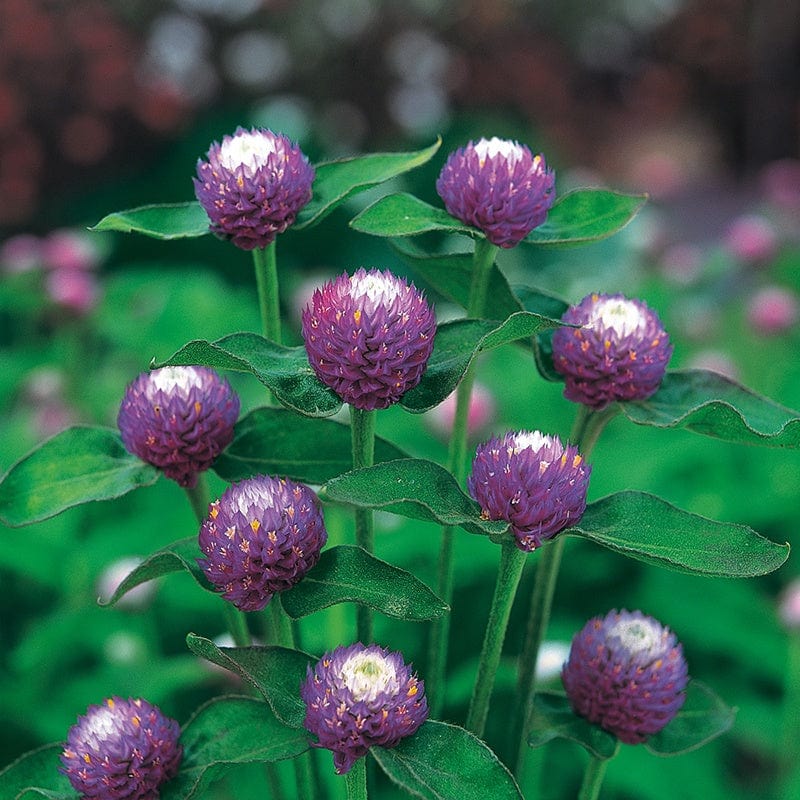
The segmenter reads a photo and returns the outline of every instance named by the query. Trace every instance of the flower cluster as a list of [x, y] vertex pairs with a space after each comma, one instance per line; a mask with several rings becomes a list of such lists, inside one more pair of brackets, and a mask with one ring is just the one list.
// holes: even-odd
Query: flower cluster
[[178, 723], [167, 717], [156, 707], [142, 699], [125, 699], [114, 696], [97, 705], [89, 706], [86, 713], [69, 730], [66, 744], [61, 756], [62, 770], [75, 790], [84, 798], [95, 800], [156, 800], [159, 795], [159, 787], [177, 773], [183, 753], [178, 741], [180, 730]]
[[231, 485], [216, 502], [211, 503], [208, 515], [200, 527], [199, 544], [205, 557], [197, 560], [207, 578], [224, 597], [242, 611], [260, 611], [268, 604], [274, 593], [287, 590], [301, 580], [318, 561], [321, 550], [328, 538], [317, 497], [307, 486], [287, 480], [264, 476], [257, 476]]
[[305, 727], [318, 738], [316, 745], [333, 751], [335, 769], [338, 774], [347, 773], [355, 761], [365, 755], [371, 746], [394, 747], [404, 738], [416, 732], [429, 715], [423, 684], [398, 652], [391, 652], [376, 645], [367, 646], [357, 643], [349, 647], [339, 647], [323, 656], [312, 671], [309, 665], [306, 679], [301, 688], [301, 696], [306, 705]]
[[590, 294], [563, 314], [562, 321], [579, 327], [560, 327], [552, 334], [553, 366], [565, 379], [564, 397], [600, 411], [614, 401], [644, 400], [655, 393], [661, 382], [673, 349], [668, 336], [657, 315], [642, 301], [629, 299], [621, 295]]
[[212, 369], [192, 366], [163, 367], [140, 375], [127, 387], [118, 415], [118, 425], [125, 447], [143, 460], [161, 469], [167, 477], [186, 487], [194, 487], [199, 473], [208, 469], [216, 458], [232, 440], [240, 406], [239, 399], [228, 383]]
[[547, 214], [555, 199], [555, 180], [553, 171], [547, 168], [543, 155], [534, 156], [527, 147], [516, 142], [495, 137], [472, 142], [450, 154], [437, 180], [436, 188], [449, 214], [463, 222], [482, 231], [491, 243], [503, 248], [513, 247], [546, 220]]
[[617, 736], [623, 742], [633, 744], [642, 742], [665, 727], [682, 707], [685, 697], [684, 691], [688, 682], [687, 666], [681, 647], [673, 633], [654, 619], [638, 611], [613, 610], [605, 616], [592, 618], [573, 639], [569, 657], [562, 670], [562, 681], [573, 709], [576, 713]]
[[564, 446], [558, 437], [545, 435], [539, 432], [519, 431], [506, 433], [502, 438], [494, 437], [477, 448], [467, 485], [470, 495], [480, 504], [483, 517], [492, 520], [504, 520], [510, 523], [518, 547], [525, 551], [532, 551], [567, 527], [578, 522], [584, 512], [591, 468], [573, 445]]
[[207, 161], [200, 159], [197, 166], [197, 177], [194, 182], [196, 196], [210, 218], [212, 231], [244, 250], [266, 247], [281, 233], [293, 224], [299, 211], [310, 201], [315, 171], [299, 147], [286, 136], [264, 129], [243, 130], [240, 126], [232, 136], [224, 136], [221, 144], [214, 142], [207, 154]]
[[396, 402], [419, 383], [431, 354], [436, 327], [435, 314], [419, 290], [388, 271], [359, 269], [352, 277], [344, 274], [315, 291], [302, 316], [302, 331], [310, 365], [320, 380], [346, 402], [361, 410], [383, 409]]

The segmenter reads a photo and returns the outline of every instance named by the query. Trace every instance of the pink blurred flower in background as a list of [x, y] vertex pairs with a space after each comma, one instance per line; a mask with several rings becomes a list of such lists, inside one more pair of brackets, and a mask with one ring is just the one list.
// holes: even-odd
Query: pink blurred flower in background
[[736, 258], [744, 263], [757, 265], [765, 263], [774, 257], [778, 251], [779, 239], [777, 232], [771, 222], [761, 215], [753, 214], [745, 214], [734, 219], [728, 228], [723, 239], [723, 244], [727, 251]]
[[747, 306], [747, 319], [752, 328], [758, 333], [765, 336], [783, 333], [795, 325], [800, 317], [800, 304], [796, 294], [785, 288], [774, 285], [769, 285], [756, 292], [750, 299]]

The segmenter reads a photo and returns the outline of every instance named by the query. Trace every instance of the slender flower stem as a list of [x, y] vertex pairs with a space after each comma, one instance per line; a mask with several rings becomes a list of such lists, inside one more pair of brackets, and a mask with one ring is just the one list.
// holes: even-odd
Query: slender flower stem
[[[536, 689], [535, 672], [540, 648], [549, 623], [556, 584], [566, 538], [558, 535], [553, 541], [543, 544], [537, 563], [526, 637], [519, 669], [518, 694], [523, 700], [518, 707], [518, 717], [514, 729], [519, 745], [516, 775], [521, 778], [529, 750], [527, 736], [533, 713]], [[597, 413], [584, 405], [579, 405], [569, 441], [577, 445], [582, 456], [587, 459], [607, 422], [619, 412], [615, 405]]]
[[[358, 409], [350, 405], [350, 414], [353, 469], [357, 469], [372, 466], [374, 462], [375, 412]], [[356, 543], [370, 554], [374, 553], [374, 515], [372, 509], [358, 508], [355, 511], [355, 527]], [[366, 645], [371, 644], [373, 639], [373, 617], [371, 609], [358, 604], [357, 609], [357, 634], [359, 641]]]
[[345, 778], [347, 790], [347, 800], [367, 800], [366, 757], [363, 757], [356, 760], [349, 771], [345, 774]]
[[[447, 467], [458, 483], [463, 486], [467, 470], [468, 418], [472, 390], [474, 383], [474, 369], [470, 367], [458, 387], [456, 393], [456, 407], [449, 445]], [[429, 645], [428, 670], [426, 677], [426, 690], [432, 717], [440, 717], [444, 702], [443, 688], [449, 644], [450, 614], [445, 614], [432, 623]], [[488, 288], [491, 271], [498, 248], [485, 239], [479, 239], [476, 243], [473, 259], [472, 277], [467, 312], [468, 318], [481, 318], [485, 313]], [[452, 601], [454, 576], [453, 539], [455, 528], [446, 525], [442, 529], [437, 580], [437, 594], [449, 605]]]
[[483, 735], [491, 697], [511, 609], [526, 560], [527, 553], [517, 548], [513, 536], [508, 533], [503, 541], [499, 569], [476, 678], [467, 719], [466, 728], [479, 737]]
[[260, 309], [263, 335], [268, 339], [279, 344], [281, 343], [281, 325], [279, 292], [276, 259], [276, 243], [274, 241], [264, 248], [257, 248], [252, 251]]
[[208, 514], [208, 509], [210, 501], [210, 493], [207, 478], [205, 473], [202, 472], [197, 475], [197, 480], [195, 486], [191, 487], [185, 487], [185, 491], [197, 520], [198, 524], [202, 524]]
[[608, 763], [610, 759], [602, 759], [596, 756], [590, 756], [590, 760], [586, 768], [581, 786], [579, 791], [578, 800], [597, 800]]

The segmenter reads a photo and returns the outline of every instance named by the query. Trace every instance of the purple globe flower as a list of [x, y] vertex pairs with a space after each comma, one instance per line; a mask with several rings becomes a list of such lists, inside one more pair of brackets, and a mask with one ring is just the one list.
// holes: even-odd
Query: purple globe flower
[[424, 694], [424, 686], [399, 652], [391, 652], [376, 645], [365, 646], [358, 642], [348, 647], [339, 647], [323, 656], [312, 671], [309, 665], [306, 681], [301, 686], [301, 696], [306, 705], [305, 728], [319, 739], [314, 745], [333, 751], [335, 771], [339, 774], [348, 772], [356, 760], [364, 756], [372, 745], [390, 748], [396, 746], [402, 739], [416, 732], [428, 716], [427, 700]]
[[197, 167], [198, 178], [193, 179], [196, 196], [210, 218], [212, 231], [244, 250], [266, 247], [295, 221], [297, 214], [311, 199], [315, 171], [299, 147], [286, 136], [264, 129], [245, 130], [239, 126], [233, 136], [224, 136], [221, 144], [214, 142], [208, 152], [207, 161], [199, 160]]
[[167, 477], [186, 487], [194, 487], [198, 473], [205, 471], [232, 440], [240, 406], [239, 399], [227, 382], [211, 369], [197, 366], [163, 367], [140, 375], [127, 387], [118, 415], [118, 426], [124, 443], [128, 451], [162, 470]]
[[513, 247], [533, 230], [544, 222], [555, 199], [553, 170], [548, 169], [542, 154], [534, 156], [527, 147], [516, 142], [493, 137], [472, 142], [450, 154], [442, 169], [435, 186], [449, 214], [466, 224], [478, 228], [492, 244], [505, 248]]
[[562, 671], [562, 680], [573, 709], [577, 714], [617, 736], [621, 741], [631, 744], [640, 743], [661, 730], [673, 719], [684, 703], [688, 674], [681, 646], [672, 632], [657, 621], [639, 611], [613, 610], [605, 616], [592, 618], [573, 639], [569, 657]]
[[495, 437], [478, 446], [467, 485], [470, 495], [480, 504], [484, 519], [509, 521], [519, 549], [530, 552], [568, 526], [577, 524], [584, 512], [591, 468], [573, 445], [564, 446], [558, 437], [545, 435], [539, 432], [520, 431], [507, 433], [501, 438]]
[[657, 314], [642, 301], [629, 299], [621, 295], [590, 294], [563, 314], [562, 321], [583, 327], [576, 328], [560, 327], [552, 334], [553, 366], [565, 379], [564, 397], [600, 411], [614, 401], [644, 400], [656, 392], [665, 373], [673, 348]]
[[159, 786], [177, 774], [183, 752], [179, 743], [180, 727], [176, 721], [167, 717], [156, 707], [141, 699], [125, 699], [115, 696], [98, 705], [90, 705], [85, 716], [79, 716], [77, 723], [70, 728], [65, 747], [61, 755], [62, 771], [68, 778], [73, 787], [82, 797], [97, 800], [156, 800], [159, 796]]
[[218, 500], [210, 504], [209, 514], [200, 527], [199, 545], [206, 558], [197, 559], [206, 576], [222, 596], [243, 611], [259, 611], [268, 604], [274, 593], [284, 591], [297, 584], [317, 562], [327, 537], [319, 502], [313, 491], [303, 484], [267, 476], [256, 476], [229, 487]]
[[383, 409], [396, 402], [420, 381], [432, 350], [436, 327], [434, 312], [419, 290], [388, 271], [359, 269], [353, 276], [344, 274], [315, 291], [302, 316], [302, 332], [310, 364], [319, 379], [348, 403], [361, 410]]

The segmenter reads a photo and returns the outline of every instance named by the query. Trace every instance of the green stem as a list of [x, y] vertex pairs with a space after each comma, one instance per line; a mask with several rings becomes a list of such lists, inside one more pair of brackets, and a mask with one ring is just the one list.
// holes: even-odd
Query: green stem
[[[444, 702], [444, 681], [449, 645], [451, 614], [444, 614], [432, 623], [429, 645], [426, 691], [432, 718], [440, 717]], [[449, 443], [447, 467], [458, 483], [463, 486], [467, 471], [468, 415], [475, 374], [471, 366], [457, 388], [454, 420]], [[473, 258], [471, 287], [467, 310], [468, 318], [482, 318], [485, 312], [488, 288], [491, 271], [498, 248], [483, 238], [476, 242]], [[437, 593], [448, 605], [452, 602], [454, 577], [454, 527], [446, 526], [442, 528], [437, 577]]]
[[295, 645], [295, 639], [291, 621], [282, 606], [281, 598], [280, 594], [274, 594], [267, 606], [267, 610], [269, 617], [273, 643], [278, 646], [293, 649]]
[[586, 768], [578, 796], [578, 800], [596, 800], [598, 798], [609, 759], [602, 759], [595, 756], [590, 756], [590, 760]]
[[347, 800], [367, 800], [366, 760], [366, 756], [356, 760], [349, 771], [345, 774], [345, 778], [347, 790]]
[[208, 508], [210, 501], [210, 493], [206, 473], [202, 472], [197, 475], [197, 480], [195, 486], [191, 487], [185, 487], [185, 491], [197, 520], [198, 524], [202, 524], [208, 514]]
[[513, 536], [507, 534], [503, 540], [499, 568], [477, 674], [465, 727], [479, 737], [483, 735], [492, 692], [511, 610], [526, 559], [527, 553], [518, 549]]
[[246, 647], [250, 646], [252, 642], [245, 614], [234, 606], [230, 601], [222, 599], [223, 611], [226, 622], [226, 626], [233, 639], [234, 642], [237, 647]]
[[[349, 405], [350, 413], [353, 469], [357, 469], [372, 466], [374, 462], [375, 412], [359, 409]], [[372, 509], [358, 508], [355, 511], [355, 528], [356, 544], [371, 554], [374, 552], [374, 514]], [[367, 606], [357, 605], [357, 639], [367, 646], [373, 642], [373, 613]]]
[[252, 251], [254, 264], [263, 335], [268, 339], [276, 343], [281, 344], [281, 325], [279, 291], [276, 260], [276, 245], [275, 241], [263, 248], [257, 248]]

